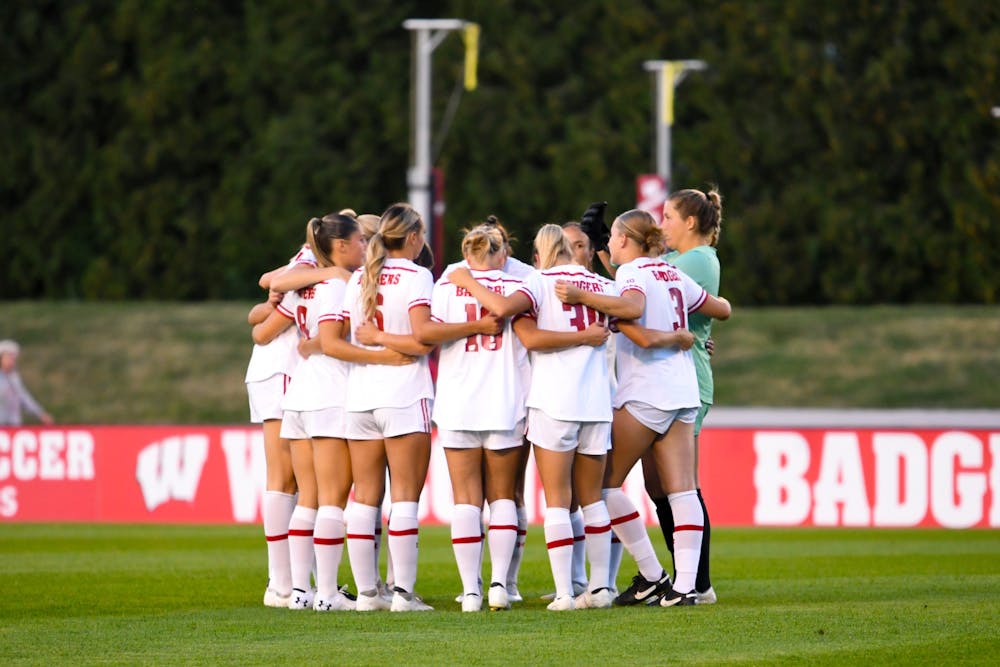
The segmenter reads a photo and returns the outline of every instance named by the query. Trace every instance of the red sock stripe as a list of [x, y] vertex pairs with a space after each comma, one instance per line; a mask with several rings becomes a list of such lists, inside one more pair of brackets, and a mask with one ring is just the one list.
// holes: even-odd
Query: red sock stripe
[[372, 535], [366, 534], [347, 534], [345, 539], [352, 540], [350, 539], [363, 540], [370, 540], [375, 541], [375, 535], [371, 534]]
[[696, 525], [690, 524], [688, 525], [681, 525], [675, 526], [674, 532], [691, 531], [704, 531], [704, 525]]
[[611, 529], [611, 523], [600, 526], [585, 526], [585, 534], [598, 534], [610, 531]]
[[471, 536], [473, 537], [468, 537], [452, 538], [452, 544], [482, 543], [482, 536]]
[[572, 546], [574, 542], [574, 538], [564, 538], [566, 539], [551, 541], [553, 542], [547, 542], [546, 545], [548, 549], [552, 549], [567, 546]]
[[399, 537], [403, 536], [416, 535], [418, 534], [418, 528], [411, 528], [413, 529], [398, 530], [394, 530], [390, 529], [388, 532], [390, 536], [395, 536]]
[[314, 544], [318, 546], [332, 546], [339, 545], [344, 543], [344, 538], [314, 538]]
[[284, 540], [288, 539], [288, 535], [286, 532], [285, 534], [275, 535], [266, 535], [265, 537], [267, 542], [272, 542]]
[[306, 537], [312, 537], [315, 531], [311, 529], [289, 529], [288, 534], [289, 536]]
[[640, 519], [639, 514], [637, 511], [627, 515], [611, 519], [611, 525], [618, 525], [630, 521], [634, 519]]
[[511, 530], [516, 532], [518, 530], [516, 525], [490, 525], [488, 530]]

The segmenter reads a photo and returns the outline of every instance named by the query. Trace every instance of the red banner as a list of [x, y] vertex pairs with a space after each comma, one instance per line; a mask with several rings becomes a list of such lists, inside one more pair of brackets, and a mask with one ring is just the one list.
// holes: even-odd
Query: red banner
[[[1000, 527], [1000, 432], [987, 430], [807, 429], [704, 429], [701, 439], [701, 482], [714, 525], [827, 526], [878, 526]], [[165, 523], [259, 523], [265, 473], [261, 430], [252, 427], [108, 426], [0, 428], [0, 521], [154, 522]], [[452, 493], [443, 451], [435, 445], [427, 484], [419, 504], [422, 523], [450, 523]], [[530, 522], [541, 523], [544, 511], [544, 496], [532, 461], [524, 494]], [[640, 469], [635, 469], [624, 487], [648, 523], [655, 522], [655, 512], [644, 493]]]

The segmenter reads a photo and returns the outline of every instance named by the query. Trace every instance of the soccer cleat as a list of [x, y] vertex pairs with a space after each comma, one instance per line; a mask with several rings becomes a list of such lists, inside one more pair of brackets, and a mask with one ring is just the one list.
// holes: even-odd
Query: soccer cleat
[[609, 588], [605, 587], [591, 592], [586, 592], [577, 597], [575, 601], [575, 605], [577, 609], [592, 608], [590, 609], [609, 608], [612, 606], [614, 598]]
[[661, 607], [682, 606], [692, 606], [696, 604], [697, 593], [693, 590], [687, 593], [681, 593], [671, 589], [661, 597], [659, 603]]
[[[572, 587], [574, 596], [579, 596], [587, 591], [587, 587], [586, 583], [573, 582]], [[540, 599], [550, 601], [556, 599], [556, 593], [552, 592], [540, 596]]]
[[520, 594], [516, 583], [508, 584], [507, 591], [508, 601], [512, 603], [517, 602], [523, 602], [523, 596]]
[[462, 606], [462, 612], [477, 612], [481, 610], [482, 606], [482, 596], [475, 593], [471, 593], [463, 595]]
[[[390, 611], [396, 612], [432, 611], [433, 607], [424, 603], [422, 599], [417, 595], [406, 591], [399, 587], [394, 587], [394, 594]], [[464, 609], [464, 600], [463, 602], [463, 611]]]
[[386, 601], [379, 593], [377, 589], [373, 589], [359, 593], [355, 602], [355, 610], [361, 612], [387, 610], [391, 609], [391, 602]]
[[337, 591], [332, 598], [325, 599], [317, 595], [313, 605], [313, 609], [318, 612], [337, 611], [353, 611], [356, 607], [356, 602], [352, 600], [345, 595], [341, 591]]
[[614, 604], [618, 606], [647, 605], [654, 604], [665, 593], [671, 589], [671, 579], [664, 571], [658, 581], [648, 581], [640, 573], [634, 576], [631, 585], [614, 599]]
[[706, 591], [700, 592], [696, 592], [696, 604], [713, 604], [717, 603], [717, 596], [713, 587], [710, 586]]
[[357, 597], [349, 592], [347, 584], [345, 584], [339, 587], [338, 592], [348, 600], [352, 602], [356, 601]]
[[266, 588], [263, 600], [263, 604], [268, 607], [277, 608], [287, 608], [291, 594], [283, 594], [271, 588]]
[[507, 592], [503, 585], [498, 582], [493, 582], [488, 591], [488, 604], [491, 611], [505, 610], [510, 609], [510, 600]]
[[573, 597], [568, 595], [557, 597], [547, 606], [547, 610], [552, 611], [566, 611], [575, 609], [575, 602]]
[[313, 606], [315, 591], [311, 590], [307, 591], [293, 587], [292, 593], [288, 600], [287, 607], [292, 610], [302, 610], [311, 609]]
[[378, 594], [387, 604], [391, 605], [393, 594], [392, 588], [380, 579], [376, 580], [376, 587]]

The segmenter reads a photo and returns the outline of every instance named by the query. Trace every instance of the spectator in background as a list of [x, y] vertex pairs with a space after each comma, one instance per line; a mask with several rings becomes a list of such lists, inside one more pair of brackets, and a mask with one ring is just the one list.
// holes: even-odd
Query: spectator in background
[[48, 425], [53, 423], [52, 417], [41, 407], [24, 386], [17, 369], [17, 361], [20, 350], [19, 346], [14, 340], [0, 340], [0, 425], [18, 426], [22, 424], [22, 408], [34, 415], [44, 424]]

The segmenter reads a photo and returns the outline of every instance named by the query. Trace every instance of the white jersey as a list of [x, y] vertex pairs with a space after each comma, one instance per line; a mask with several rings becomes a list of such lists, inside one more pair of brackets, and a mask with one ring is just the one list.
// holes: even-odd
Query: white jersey
[[[522, 280], [536, 270], [531, 266], [513, 257], [507, 257], [504, 266], [500, 269], [505, 273]], [[462, 261], [450, 264], [445, 268], [440, 277], [444, 278], [456, 268], [469, 268], [467, 261], [463, 260]]]
[[[265, 380], [279, 373], [291, 375], [297, 365], [299, 357], [297, 350], [299, 336], [294, 327], [289, 327], [271, 341], [264, 345], [254, 345], [252, 354], [245, 378], [245, 382], [255, 382]], [[297, 254], [291, 258], [285, 269], [287, 270], [299, 265], [315, 267], [316, 263], [314, 255], [308, 245], [303, 245]]]
[[[617, 334], [617, 361], [618, 385], [613, 404], [617, 409], [629, 401], [640, 401], [663, 411], [699, 406], [700, 402], [696, 372], [691, 350], [682, 351], [675, 347], [642, 349], [622, 334]], [[616, 275], [616, 285], [620, 294], [633, 290], [641, 292], [646, 300], [644, 312], [636, 323], [646, 328], [670, 332], [688, 326], [687, 314], [700, 308], [707, 298], [707, 292], [692, 279], [677, 268], [661, 260], [643, 257], [620, 266]]]
[[[441, 428], [452, 430], [485, 431], [491, 430], [510, 431], [525, 417], [525, 391], [519, 360], [523, 353], [523, 347], [512, 330], [510, 318], [498, 336], [476, 335], [442, 344], [440, 352], [433, 420]], [[432, 319], [439, 322], [459, 323], [480, 319], [487, 311], [469, 292], [451, 283], [443, 276], [434, 287], [431, 310]], [[495, 270], [486, 271], [472, 270], [474, 278], [486, 288], [507, 296], [524, 287], [521, 281], [501, 271]]]
[[[335, 407], [344, 407], [349, 364], [317, 351], [298, 363], [281, 405], [282, 409], [298, 411], [312, 411]], [[301, 332], [308, 340], [318, 337], [320, 321], [343, 320], [343, 304], [346, 282], [336, 279], [330, 279], [304, 289], [287, 293], [278, 308], [284, 314], [293, 316]]]
[[[360, 412], [387, 407], [400, 408], [409, 406], [421, 399], [433, 398], [434, 390], [429, 368], [428, 357], [424, 354], [415, 363], [403, 366], [394, 366], [374, 364], [350, 364], [347, 405], [347, 411]], [[387, 258], [379, 277], [378, 304], [374, 319], [377, 326], [383, 331], [394, 334], [409, 335], [413, 334], [408, 312], [414, 307], [429, 306], [434, 280], [429, 271], [406, 259]], [[351, 323], [351, 339], [354, 344], [360, 345], [356, 338], [356, 329], [365, 319], [361, 298], [361, 279], [364, 269], [359, 269], [352, 276], [347, 285], [342, 316]]]
[[[554, 351], [531, 352], [531, 381], [527, 402], [527, 407], [540, 409], [552, 418], [565, 421], [587, 422], [600, 421], [610, 422], [612, 418], [610, 385], [604, 345], [597, 347], [583, 345]], [[613, 296], [609, 282], [578, 265], [566, 264], [534, 272], [525, 279], [524, 286], [532, 301], [530, 316], [536, 319], [539, 329], [563, 332], [581, 331], [594, 322], [606, 320], [604, 315], [581, 304], [564, 304], [555, 296], [554, 287], [557, 280], [566, 280], [585, 290]]]

